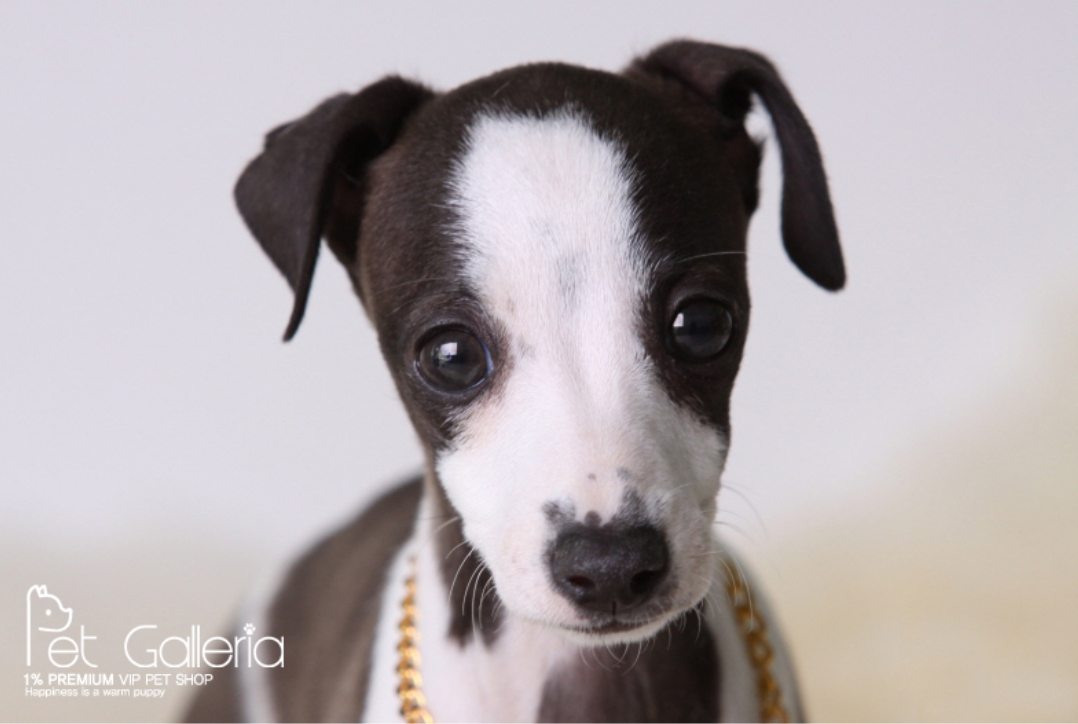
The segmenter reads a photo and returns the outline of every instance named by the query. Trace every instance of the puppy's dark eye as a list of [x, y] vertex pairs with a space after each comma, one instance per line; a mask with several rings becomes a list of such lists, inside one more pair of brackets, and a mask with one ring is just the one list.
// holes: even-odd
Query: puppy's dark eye
[[475, 336], [467, 331], [456, 329], [448, 329], [436, 333], [424, 342], [419, 350], [418, 365], [421, 374], [427, 382], [437, 389], [448, 392], [459, 392], [469, 389], [480, 382], [488, 375], [490, 367], [489, 356], [485, 345]]
[[669, 342], [670, 348], [675, 357], [688, 362], [703, 362], [717, 356], [726, 346], [731, 336], [733, 328], [733, 318], [727, 307], [717, 301], [706, 299], [689, 300], [678, 308], [669, 330]]

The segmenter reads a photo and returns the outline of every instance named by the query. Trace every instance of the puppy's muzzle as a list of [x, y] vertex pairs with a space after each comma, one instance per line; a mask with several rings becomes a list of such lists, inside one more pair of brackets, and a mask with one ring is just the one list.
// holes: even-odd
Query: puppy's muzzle
[[558, 535], [549, 559], [552, 576], [556, 590], [584, 611], [617, 616], [635, 611], [652, 599], [667, 576], [669, 568], [669, 555], [665, 537], [652, 525], [643, 525], [624, 530], [614, 530], [578, 525], [562, 531]]

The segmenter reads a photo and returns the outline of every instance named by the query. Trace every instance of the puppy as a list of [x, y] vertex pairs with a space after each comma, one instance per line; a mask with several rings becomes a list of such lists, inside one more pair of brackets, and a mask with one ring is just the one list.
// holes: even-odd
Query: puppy
[[285, 570], [264, 605], [247, 619], [285, 643], [283, 667], [223, 667], [188, 715], [202, 719], [524, 721], [707, 721], [802, 715], [792, 668], [768, 610], [714, 536], [717, 495], [729, 441], [729, 400], [745, 342], [750, 312], [745, 259], [747, 226], [757, 204], [760, 149], [743, 126], [754, 94], [769, 112], [782, 153], [782, 234], [790, 259], [813, 281], [831, 291], [843, 287], [845, 272], [822, 163], [812, 132], [772, 64], [753, 51], [676, 40], [638, 59], [619, 75], [550, 62], [510, 68], [441, 94], [398, 76], [331, 98], [302, 118], [272, 131], [236, 186], [237, 204], [250, 230], [296, 292], [286, 340], [298, 329], [322, 238], [348, 271], [427, 456], [423, 475], [388, 494]]

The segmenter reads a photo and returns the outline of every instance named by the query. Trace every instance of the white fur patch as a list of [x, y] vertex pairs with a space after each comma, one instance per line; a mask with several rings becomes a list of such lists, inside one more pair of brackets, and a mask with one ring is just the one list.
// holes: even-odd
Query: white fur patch
[[[430, 710], [438, 721], [532, 721], [538, 711], [546, 678], [551, 669], [578, 653], [562, 637], [515, 617], [503, 622], [493, 646], [462, 646], [445, 635], [456, 612], [447, 605], [448, 593], [442, 577], [442, 560], [431, 534], [438, 527], [428, 499], [424, 498], [418, 516], [421, 525], [392, 563], [382, 597], [381, 611], [373, 651], [371, 677], [362, 721], [383, 722], [398, 720], [400, 700], [397, 694], [401, 605], [407, 576], [414, 570], [409, 561], [417, 559], [416, 601], [424, 695]], [[470, 585], [468, 581], [457, 581], [456, 586]]]
[[618, 512], [628, 489], [640, 494], [652, 519], [664, 529], [670, 547], [671, 575], [679, 584], [672, 597], [671, 614], [697, 603], [710, 587], [714, 503], [727, 446], [719, 433], [671, 400], [644, 348], [642, 312], [651, 272], [634, 205], [632, 170], [619, 143], [600, 136], [581, 112], [566, 110], [543, 117], [489, 115], [477, 117], [468, 136], [468, 146], [451, 181], [465, 271], [486, 312], [508, 333], [510, 360], [501, 359], [500, 391], [481, 400], [462, 417], [454, 447], [438, 456], [436, 469], [449, 497], [462, 516], [466, 535], [491, 569], [499, 594], [509, 611], [535, 622], [562, 627], [581, 624], [572, 606], [552, 588], [544, 553], [553, 531], [544, 513], [545, 503], [571, 503], [578, 519], [593, 510], [605, 521]]

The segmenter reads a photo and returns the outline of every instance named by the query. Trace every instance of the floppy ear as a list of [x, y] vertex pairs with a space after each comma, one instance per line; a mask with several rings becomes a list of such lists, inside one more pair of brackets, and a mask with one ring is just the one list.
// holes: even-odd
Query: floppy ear
[[407, 117], [433, 95], [430, 89], [392, 75], [354, 94], [341, 94], [326, 100], [304, 117], [268, 132], [263, 152], [248, 164], [238, 181], [234, 192], [238, 208], [249, 229], [291, 286], [295, 295], [293, 310], [284, 337], [285, 341], [291, 339], [302, 319], [322, 235], [344, 264], [354, 258], [365, 189], [365, 167], [392, 144]]
[[629, 70], [677, 82], [710, 105], [724, 118], [732, 134], [743, 130], [744, 119], [751, 105], [751, 93], [759, 96], [770, 115], [780, 147], [784, 181], [781, 206], [781, 225], [784, 245], [790, 258], [801, 271], [823, 288], [834, 291], [845, 285], [845, 269], [826, 179], [817, 143], [810, 127], [773, 65], [764, 57], [751, 51], [679, 39], [663, 45], [633, 63]]

